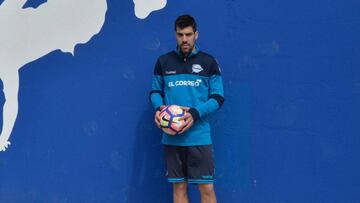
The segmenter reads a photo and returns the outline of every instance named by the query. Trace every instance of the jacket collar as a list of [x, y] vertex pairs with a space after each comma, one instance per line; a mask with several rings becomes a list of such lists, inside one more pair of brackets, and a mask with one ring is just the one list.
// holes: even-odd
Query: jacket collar
[[190, 58], [193, 57], [199, 53], [199, 49], [198, 46], [195, 45], [195, 47], [193, 51], [189, 54], [186, 56], [181, 52], [179, 46], [176, 47], [176, 52], [178, 55], [179, 56], [185, 60]]

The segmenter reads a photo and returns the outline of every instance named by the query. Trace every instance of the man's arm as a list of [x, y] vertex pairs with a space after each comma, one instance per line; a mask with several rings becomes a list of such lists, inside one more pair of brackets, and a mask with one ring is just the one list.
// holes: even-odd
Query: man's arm
[[212, 62], [210, 81], [210, 89], [209, 93], [210, 95], [208, 101], [197, 106], [193, 107], [189, 109], [189, 112], [192, 116], [195, 122], [198, 119], [208, 115], [213, 112], [220, 108], [224, 102], [224, 97], [223, 84], [220, 69], [218, 64], [214, 58], [213, 64]]
[[160, 111], [165, 107], [164, 104], [163, 82], [163, 78], [162, 74], [160, 61], [158, 60], [155, 66], [154, 70], [154, 74], [152, 80], [152, 86], [151, 90], [149, 94], [150, 100], [152, 104], [152, 105], [156, 111], [155, 113], [154, 120], [158, 128], [159, 126], [160, 128], [160, 121], [159, 117]]
[[163, 80], [160, 61], [158, 60], [155, 66], [154, 70], [154, 74], [152, 80], [152, 86], [151, 90], [149, 94], [150, 100], [155, 110], [159, 110], [159, 109], [164, 103]]
[[185, 124], [183, 130], [179, 133], [182, 133], [188, 130], [198, 119], [208, 115], [213, 112], [220, 108], [224, 102], [224, 98], [223, 85], [220, 69], [218, 63], [214, 60], [211, 68], [212, 68], [210, 79], [210, 95], [208, 100], [204, 103], [197, 106], [191, 108], [187, 107], [181, 107], [187, 112], [189, 112], [182, 118], [185, 120]]

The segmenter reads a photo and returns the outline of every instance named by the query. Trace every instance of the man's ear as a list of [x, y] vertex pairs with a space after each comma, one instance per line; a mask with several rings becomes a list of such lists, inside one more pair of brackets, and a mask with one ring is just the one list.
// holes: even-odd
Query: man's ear
[[197, 40], [199, 35], [198, 31], [196, 31], [195, 34], [195, 40]]

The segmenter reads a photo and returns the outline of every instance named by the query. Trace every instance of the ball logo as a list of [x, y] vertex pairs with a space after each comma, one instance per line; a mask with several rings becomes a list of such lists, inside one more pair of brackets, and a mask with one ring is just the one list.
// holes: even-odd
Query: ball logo
[[165, 114], [163, 117], [162, 115], [162, 120], [165, 121], [170, 122], [170, 120], [166, 118]]
[[197, 64], [193, 64], [192, 67], [192, 72], [194, 73], [198, 73], [202, 71], [204, 69], [200, 66], [202, 65]]

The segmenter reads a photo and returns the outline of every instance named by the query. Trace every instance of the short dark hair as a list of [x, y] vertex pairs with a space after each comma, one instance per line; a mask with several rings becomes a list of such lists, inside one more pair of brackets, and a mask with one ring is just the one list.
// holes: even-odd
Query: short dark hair
[[190, 26], [192, 27], [194, 32], [198, 31], [197, 30], [197, 25], [194, 18], [190, 15], [187, 14], [185, 15], [178, 16], [175, 22], [175, 32], [177, 28], [183, 29]]

